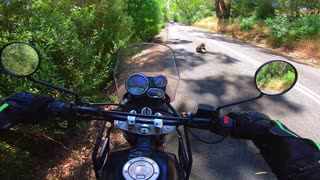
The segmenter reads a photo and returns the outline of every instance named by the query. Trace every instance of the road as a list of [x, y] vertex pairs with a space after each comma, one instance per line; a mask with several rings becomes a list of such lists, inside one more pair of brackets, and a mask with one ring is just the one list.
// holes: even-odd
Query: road
[[[216, 107], [223, 104], [256, 96], [259, 94], [254, 85], [254, 74], [257, 68], [262, 64], [268, 61], [277, 59], [289, 61], [297, 68], [299, 75], [297, 85], [285, 95], [274, 97], [265, 97], [253, 102], [224, 109], [221, 113], [226, 113], [232, 111], [243, 111], [247, 110], [263, 112], [267, 114], [273, 119], [278, 119], [299, 135], [320, 142], [320, 114], [318, 110], [320, 105], [320, 70], [298, 62], [292, 61], [290, 58], [278, 55], [270, 51], [217, 34], [191, 27], [177, 24], [169, 24], [167, 30], [163, 35], [167, 44], [175, 50], [178, 68], [180, 72], [180, 81], [173, 106], [182, 111], [188, 111], [195, 112], [199, 103], [209, 104]], [[213, 145], [204, 144], [191, 137], [191, 141], [194, 161], [190, 180], [191, 179], [276, 179], [267, 165], [259, 154], [259, 151], [250, 141], [227, 138], [219, 144]], [[171, 135], [166, 145], [166, 150], [173, 152], [177, 152], [177, 142], [176, 135]], [[220, 138], [212, 133], [198, 130], [193, 131], [205, 140], [215, 140]], [[206, 43], [207, 54], [200, 54], [195, 52], [196, 46], [202, 42]]]

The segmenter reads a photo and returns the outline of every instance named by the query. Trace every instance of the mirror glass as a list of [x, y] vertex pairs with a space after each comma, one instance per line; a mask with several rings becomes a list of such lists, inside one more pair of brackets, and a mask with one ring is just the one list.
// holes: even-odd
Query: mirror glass
[[295, 67], [291, 64], [287, 62], [278, 60], [274, 61], [272, 61], [265, 64], [260, 67], [257, 71], [255, 75], [255, 81], [257, 89], [264, 94], [269, 95], [277, 95], [282, 94], [290, 90], [295, 84], [298, 76]]
[[2, 49], [1, 54], [1, 63], [6, 72], [7, 72], [12, 75], [17, 76], [28, 76], [35, 72], [36, 71], [38, 67], [40, 62], [40, 58], [38, 52], [31, 46], [25, 43], [12, 43], [7, 45]]

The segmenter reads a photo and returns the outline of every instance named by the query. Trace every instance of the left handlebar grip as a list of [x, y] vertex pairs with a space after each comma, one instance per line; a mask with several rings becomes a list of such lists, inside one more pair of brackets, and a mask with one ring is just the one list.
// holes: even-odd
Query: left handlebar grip
[[56, 100], [52, 102], [48, 105], [48, 112], [49, 116], [56, 117], [68, 117], [72, 115], [72, 113], [71, 109], [72, 105], [71, 103], [59, 100]]

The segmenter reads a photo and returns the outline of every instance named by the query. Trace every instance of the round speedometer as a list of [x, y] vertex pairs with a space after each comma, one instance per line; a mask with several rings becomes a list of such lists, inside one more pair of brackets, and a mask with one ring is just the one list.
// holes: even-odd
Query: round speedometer
[[149, 82], [146, 76], [142, 74], [132, 74], [127, 80], [126, 84], [126, 88], [129, 93], [133, 95], [141, 95], [145, 93], [148, 89]]

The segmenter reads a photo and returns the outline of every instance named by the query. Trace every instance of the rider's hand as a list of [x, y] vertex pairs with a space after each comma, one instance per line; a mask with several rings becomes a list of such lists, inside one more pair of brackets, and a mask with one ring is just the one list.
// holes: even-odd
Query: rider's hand
[[320, 167], [319, 158], [320, 160], [320, 145], [311, 140], [302, 138], [293, 132], [284, 125], [277, 121], [270, 120], [269, 117], [264, 114], [253, 112], [246, 112], [242, 113], [230, 113], [226, 115], [236, 121], [231, 131], [231, 136], [242, 138], [251, 139], [256, 146], [260, 151], [261, 154], [272, 170], [275, 175], [280, 179], [319, 179], [320, 175], [319, 171]]
[[274, 122], [266, 115], [261, 113], [255, 112], [243, 112], [235, 113], [237, 112], [232, 112], [226, 115], [235, 121], [235, 123], [231, 130], [230, 135], [233, 137], [243, 138], [248, 139], [252, 139], [256, 137], [262, 136], [268, 133], [269, 128], [273, 127], [274, 126]]
[[13, 95], [7, 97], [1, 102], [0, 106], [3, 106], [5, 103], [7, 107], [0, 112], [1, 120], [1, 124], [5, 125], [4, 129], [12, 126], [17, 123], [31, 123], [38, 122], [44, 120], [46, 120], [48, 117], [47, 107], [49, 103], [53, 101], [55, 99], [51, 96], [47, 95], [40, 95], [29, 93], [17, 93], [15, 94], [11, 94]]

